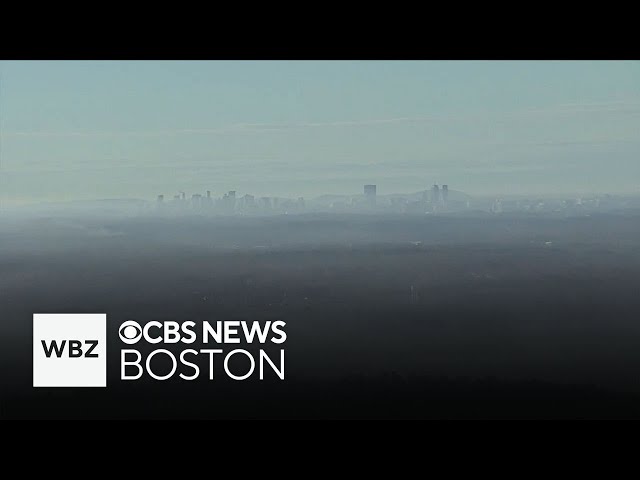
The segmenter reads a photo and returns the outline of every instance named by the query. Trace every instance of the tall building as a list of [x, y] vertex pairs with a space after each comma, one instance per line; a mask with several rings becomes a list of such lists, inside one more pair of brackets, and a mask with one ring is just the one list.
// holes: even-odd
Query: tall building
[[431, 192], [431, 198], [432, 204], [437, 205], [440, 203], [440, 190], [438, 185], [434, 184], [432, 187]]
[[239, 199], [240, 209], [246, 211], [253, 209], [255, 206], [255, 198], [254, 196], [249, 194], [245, 194], [244, 196]]
[[442, 185], [442, 189], [441, 193], [442, 199], [442, 203], [446, 205], [446, 204], [448, 197], [448, 185]]
[[368, 185], [364, 185], [364, 194], [367, 201], [370, 206], [375, 206], [376, 202], [376, 200], [377, 186], [375, 185], [370, 184]]
[[213, 206], [214, 202], [213, 198], [211, 196], [211, 192], [212, 191], [208, 190], [206, 192], [206, 198], [205, 196], [202, 200], [203, 205], [207, 207], [205, 208], [210, 208]]
[[230, 191], [222, 197], [221, 201], [224, 211], [230, 213], [235, 211], [236, 203], [236, 191]]

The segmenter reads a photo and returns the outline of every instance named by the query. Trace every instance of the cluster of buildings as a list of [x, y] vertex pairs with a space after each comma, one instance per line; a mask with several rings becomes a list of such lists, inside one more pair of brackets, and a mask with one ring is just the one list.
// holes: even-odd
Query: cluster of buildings
[[447, 185], [435, 185], [425, 191], [406, 195], [399, 194], [380, 197], [377, 193], [377, 185], [369, 184], [364, 185], [363, 195], [337, 195], [319, 198], [307, 205], [303, 196], [296, 199], [274, 197], [258, 197], [248, 194], [239, 197], [235, 191], [230, 191], [215, 199], [209, 190], [204, 194], [195, 193], [188, 197], [185, 192], [180, 192], [167, 200], [163, 194], [157, 196], [157, 208], [166, 211], [180, 211], [205, 212], [225, 214], [280, 214], [297, 213], [306, 211], [385, 212], [408, 213], [427, 213], [439, 211], [446, 209], [448, 205], [449, 190]]
[[574, 198], [549, 197], [543, 198], [497, 198], [490, 201], [476, 201], [477, 208], [484, 209], [494, 214], [511, 213], [551, 214], [574, 215], [588, 214], [594, 212], [613, 211], [640, 207], [640, 200], [632, 197], [618, 197], [605, 194]]
[[444, 185], [440, 186], [435, 183], [431, 188], [417, 194], [395, 195], [388, 195], [379, 199], [377, 195], [377, 186], [372, 184], [364, 185], [363, 198], [351, 197], [347, 205], [338, 202], [332, 205], [335, 208], [340, 207], [343, 209], [356, 209], [360, 210], [365, 209], [371, 211], [403, 213], [433, 213], [446, 210], [450, 206], [448, 185]]
[[270, 213], [291, 213], [303, 211], [305, 207], [304, 197], [300, 197], [296, 200], [283, 199], [276, 197], [257, 197], [247, 194], [238, 197], [235, 191], [229, 191], [216, 199], [211, 195], [211, 191], [207, 190], [206, 194], [194, 193], [188, 199], [185, 192], [180, 192], [171, 199], [166, 200], [164, 195], [157, 195], [157, 207], [166, 210], [190, 210], [196, 212], [208, 212], [226, 214], [243, 213], [247, 214]]
[[306, 202], [304, 198], [258, 197], [248, 194], [240, 196], [232, 190], [214, 199], [210, 190], [203, 193], [194, 193], [188, 197], [183, 191], [166, 200], [165, 195], [157, 195], [157, 209], [166, 212], [186, 212], [220, 214], [228, 215], [241, 214], [253, 215], [288, 214], [307, 212], [362, 213], [425, 214], [463, 212], [482, 212], [495, 214], [522, 213], [572, 215], [582, 215], [594, 211], [614, 210], [619, 208], [640, 207], [640, 200], [633, 205], [630, 199], [613, 197], [608, 195], [568, 199], [564, 198], [484, 197], [471, 198], [460, 192], [455, 192], [452, 199], [448, 185], [435, 184], [425, 190], [409, 194], [395, 194], [379, 195], [376, 184], [365, 184], [360, 195], [325, 195]]

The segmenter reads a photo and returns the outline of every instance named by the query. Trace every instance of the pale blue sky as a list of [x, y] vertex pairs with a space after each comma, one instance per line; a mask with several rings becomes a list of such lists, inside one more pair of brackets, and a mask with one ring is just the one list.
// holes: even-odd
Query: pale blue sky
[[324, 193], [359, 193], [364, 183], [377, 183], [379, 193], [412, 192], [436, 182], [473, 194], [618, 192], [640, 193], [640, 62], [534, 62], [435, 61], [177, 62], [136, 61], [114, 62], [4, 62], [0, 62], [2, 89], [0, 96], [0, 199], [4, 204], [58, 200], [125, 197], [152, 198], [157, 194], [211, 190], [217, 195], [229, 190], [259, 195], [312, 196]]

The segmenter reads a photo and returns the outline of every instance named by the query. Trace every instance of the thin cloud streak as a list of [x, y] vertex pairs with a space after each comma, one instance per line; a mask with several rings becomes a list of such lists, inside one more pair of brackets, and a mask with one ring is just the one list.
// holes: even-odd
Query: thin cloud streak
[[190, 134], [221, 134], [250, 132], [278, 131], [322, 127], [364, 126], [423, 122], [433, 120], [438, 117], [432, 116], [417, 116], [415, 117], [405, 117], [348, 121], [316, 122], [284, 123], [242, 123], [219, 128], [182, 129], [147, 131], [99, 131], [95, 132], [75, 131], [68, 132], [54, 131], [39, 131], [3, 132], [1, 136], [12, 137], [98, 137], [121, 136], [139, 137]]
[[453, 120], [463, 121], [468, 120], [481, 121], [507, 119], [517, 117], [526, 118], [530, 116], [597, 113], [632, 114], [640, 113], [640, 102], [634, 99], [630, 101], [620, 101], [581, 103], [569, 103], [540, 107], [533, 107], [515, 111], [498, 113], [492, 112], [485, 114], [457, 114], [442, 115], [438, 114], [357, 120], [342, 120], [322, 122], [265, 123], [240, 123], [223, 127], [211, 128], [195, 128], [141, 131], [12, 131], [2, 132], [0, 136], [17, 138], [24, 137], [114, 137], [118, 136], [129, 137], [147, 137], [189, 135], [217, 135], [246, 133], [275, 132], [297, 130], [313, 128], [353, 127], [368, 126], [414, 124]]

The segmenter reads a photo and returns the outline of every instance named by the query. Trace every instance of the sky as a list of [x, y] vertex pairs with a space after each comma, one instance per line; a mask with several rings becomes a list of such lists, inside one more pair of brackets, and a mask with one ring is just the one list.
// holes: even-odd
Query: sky
[[640, 193], [640, 61], [91, 61], [0, 61], [0, 201], [3, 205], [110, 198], [154, 199], [159, 194], [212, 192], [215, 197], [229, 190], [263, 196], [315, 197], [319, 194], [361, 194], [363, 184], [376, 183], [380, 194], [422, 191], [436, 182], [472, 195]]

